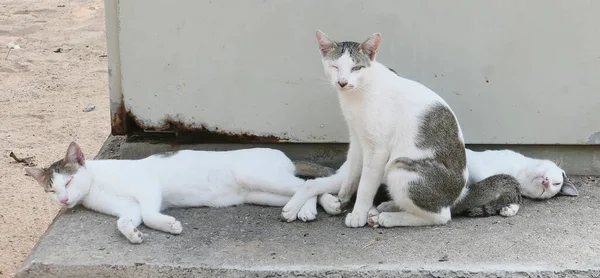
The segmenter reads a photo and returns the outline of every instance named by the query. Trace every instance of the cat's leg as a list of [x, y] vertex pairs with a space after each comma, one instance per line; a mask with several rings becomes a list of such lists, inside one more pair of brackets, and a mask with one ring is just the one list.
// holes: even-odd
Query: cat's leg
[[141, 211], [138, 203], [134, 199], [119, 197], [111, 195], [101, 194], [93, 194], [93, 201], [86, 201], [85, 206], [93, 210], [110, 215], [118, 216], [117, 225], [118, 230], [132, 243], [141, 243], [143, 240], [143, 234], [136, 228], [142, 223], [141, 215]]
[[265, 192], [255, 191], [257, 192], [251, 192], [247, 193], [243, 203], [258, 205], [271, 206], [281, 207], [285, 205], [291, 198], [288, 196]]
[[[339, 191], [343, 178], [343, 172], [338, 171], [337, 173], [331, 176], [313, 179], [305, 181], [304, 185], [299, 188], [282, 210], [282, 217], [289, 222], [294, 221], [297, 217], [298, 214], [301, 209], [309, 199], [326, 193], [333, 193]], [[335, 211], [336, 203], [340, 202], [336, 198], [325, 197], [320, 199], [323, 202], [329, 202], [329, 204], [324, 205], [331, 211]]]
[[350, 141], [347, 159], [338, 172], [345, 173], [340, 189], [338, 193], [338, 198], [340, 199], [341, 207], [345, 207], [349, 202], [352, 197], [357, 191], [363, 165], [363, 150], [357, 138], [352, 129], [350, 129]]
[[137, 199], [140, 205], [142, 219], [144, 224], [149, 227], [153, 229], [173, 234], [180, 234], [182, 231], [182, 227], [181, 223], [171, 216], [160, 213], [162, 202], [162, 197], [160, 194], [156, 194], [156, 192], [149, 192], [140, 196], [139, 195]]
[[143, 235], [137, 227], [142, 223], [141, 211], [137, 203], [133, 203], [125, 209], [122, 213], [117, 221], [117, 228], [130, 242], [135, 243], [141, 243], [143, 240]]
[[258, 191], [287, 196], [292, 196], [297, 192], [300, 187], [304, 185], [305, 180], [297, 177], [290, 173], [281, 173], [274, 175], [259, 175], [256, 173], [246, 173], [242, 172], [237, 174], [235, 178], [241, 183], [242, 183], [245, 189], [252, 192]]
[[441, 225], [446, 223], [450, 218], [450, 208], [446, 208], [438, 213], [434, 213], [422, 211], [419, 215], [407, 211], [391, 212], [382, 212], [378, 214], [373, 214], [369, 216], [369, 225], [375, 227], [388, 227], [388, 228], [400, 226], [408, 227], [411, 226], [422, 226]]
[[326, 193], [319, 196], [318, 201], [319, 204], [328, 214], [333, 215], [337, 215], [341, 213], [341, 204], [340, 199], [330, 194]]
[[372, 152], [363, 152], [363, 166], [357, 193], [356, 201], [352, 213], [347, 214], [345, 223], [347, 227], [361, 227], [367, 224], [368, 214], [372, 207], [374, 198], [381, 184], [385, 170], [385, 166], [388, 160], [388, 154], [385, 150], [385, 148], [379, 148], [375, 147]]

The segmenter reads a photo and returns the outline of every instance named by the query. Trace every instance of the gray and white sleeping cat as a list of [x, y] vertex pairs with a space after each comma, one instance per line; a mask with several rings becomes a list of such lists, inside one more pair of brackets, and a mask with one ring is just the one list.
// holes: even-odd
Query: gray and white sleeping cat
[[[197, 207], [202, 206], [221, 207], [245, 204], [253, 204], [271, 206], [284, 206], [291, 197], [306, 181], [295, 176], [328, 175], [327, 168], [302, 162], [294, 164], [285, 154], [278, 150], [265, 148], [258, 148], [229, 151], [198, 151], [186, 150], [170, 153], [153, 155], [140, 160], [85, 160], [83, 152], [76, 143], [72, 142], [69, 146], [65, 157], [46, 168], [25, 168], [25, 171], [37, 181], [51, 197], [59, 203], [70, 208], [80, 204], [89, 209], [118, 217], [117, 228], [131, 243], [142, 243], [142, 233], [136, 228], [142, 223], [151, 228], [173, 234], [181, 234], [183, 227], [174, 217], [160, 213], [163, 209], [171, 207]], [[317, 198], [311, 198], [298, 212], [297, 217], [304, 221], [314, 220], [316, 213]], [[325, 210], [335, 214], [340, 212], [340, 205], [338, 199], [329, 194], [323, 194], [317, 199]]]
[[520, 190], [525, 197], [536, 199], [547, 199], [557, 195], [574, 196], [578, 196], [578, 191], [574, 185], [569, 181], [565, 172], [555, 163], [549, 160], [531, 158], [510, 150], [488, 150], [479, 152], [466, 149], [467, 161], [469, 172], [469, 183], [476, 183], [488, 177], [498, 174], [507, 174], [515, 177], [519, 183]]

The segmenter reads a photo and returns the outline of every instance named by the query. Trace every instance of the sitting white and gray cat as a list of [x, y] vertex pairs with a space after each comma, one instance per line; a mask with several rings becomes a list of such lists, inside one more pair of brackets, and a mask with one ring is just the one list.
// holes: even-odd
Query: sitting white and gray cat
[[[150, 228], [174, 234], [182, 233], [182, 224], [171, 216], [160, 214], [161, 210], [171, 207], [197, 207], [201, 206], [222, 207], [244, 204], [251, 204], [271, 206], [284, 206], [292, 196], [306, 181], [295, 176], [327, 175], [331, 173], [317, 173], [321, 167], [321, 172], [326, 172], [326, 167], [300, 162], [295, 165], [283, 152], [274, 149], [258, 148], [229, 151], [200, 151], [184, 150], [176, 152], [154, 155], [138, 160], [86, 160], [79, 146], [73, 141], [69, 146], [65, 158], [54, 163], [47, 168], [25, 168], [26, 172], [36, 180], [54, 200], [70, 208], [80, 204], [89, 209], [118, 217], [117, 226], [120, 232], [132, 243], [142, 243], [142, 234], [137, 228], [142, 222]], [[340, 205], [336, 198], [329, 194], [322, 194], [318, 201], [328, 213], [336, 214], [340, 212]], [[302, 208], [296, 217], [304, 221], [314, 220], [316, 213], [317, 198], [312, 198]]]
[[534, 199], [547, 199], [557, 195], [574, 196], [578, 196], [578, 191], [574, 185], [570, 183], [565, 172], [555, 163], [549, 160], [531, 158], [510, 150], [489, 150], [478, 152], [466, 149], [467, 159], [467, 163], [469, 174], [469, 183], [473, 184], [494, 175], [501, 174], [507, 174], [516, 178], [519, 183], [521, 192], [523, 196]]
[[[356, 199], [351, 213], [346, 215], [346, 226], [355, 228], [369, 225], [386, 227], [444, 225], [451, 220], [452, 214], [460, 212], [470, 214], [469, 209], [475, 205], [494, 205], [490, 212], [511, 216], [517, 212], [520, 195], [513, 193], [515, 204], [495, 202], [496, 194], [481, 193], [494, 198], [481, 201], [476, 193], [465, 206], [457, 207], [461, 200], [467, 199], [469, 190], [467, 186], [468, 174], [462, 130], [454, 113], [444, 99], [422, 84], [402, 77], [375, 60], [383, 37], [379, 33], [375, 33], [362, 42], [344, 41], [334, 41], [317, 29], [316, 37], [325, 74], [337, 92], [341, 110], [349, 129], [349, 148], [346, 161], [336, 174], [329, 177], [307, 181], [305, 185], [282, 210], [282, 217], [292, 222], [305, 201], [321, 194], [339, 189], [338, 197], [345, 206], [355, 193]], [[391, 201], [380, 207], [382, 211], [372, 207], [381, 183], [386, 184]], [[488, 180], [485, 185], [506, 184], [508, 191], [514, 193], [517, 189], [509, 175]]]

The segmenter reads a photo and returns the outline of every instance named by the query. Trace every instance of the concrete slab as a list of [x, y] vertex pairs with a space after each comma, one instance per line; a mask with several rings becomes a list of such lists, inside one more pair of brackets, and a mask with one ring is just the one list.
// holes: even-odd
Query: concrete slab
[[[168, 210], [166, 213], [174, 216], [184, 224], [183, 234], [176, 236], [141, 227], [146, 236], [144, 243], [137, 245], [130, 244], [116, 229], [116, 219], [80, 208], [63, 212], [54, 221], [19, 271], [17, 277], [291, 277], [299, 276], [320, 277], [362, 277], [366, 276], [391, 277], [600, 277], [600, 225], [597, 217], [600, 213], [600, 178], [579, 176], [572, 179], [579, 185], [581, 195], [577, 198], [560, 197], [547, 201], [526, 201], [524, 208], [513, 218], [492, 217], [488, 218], [456, 218], [447, 226], [435, 227], [380, 229], [365, 228], [351, 229], [344, 226], [342, 216], [332, 217], [321, 211], [316, 221], [311, 223], [285, 223], [280, 220], [280, 208], [246, 206], [218, 209], [201, 208]], [[115, 151], [114, 147], [102, 148]]]

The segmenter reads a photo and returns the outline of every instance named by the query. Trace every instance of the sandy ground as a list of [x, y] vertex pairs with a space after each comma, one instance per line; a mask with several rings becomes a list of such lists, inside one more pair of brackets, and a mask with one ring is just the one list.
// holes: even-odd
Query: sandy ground
[[[63, 157], [69, 143], [74, 140], [79, 143], [87, 157], [93, 158], [110, 132], [109, 101], [103, 1], [89, 0], [1, 0], [0, 7], [0, 151], [0, 240], [0, 277], [12, 277], [58, 211], [59, 206], [51, 202], [40, 186], [29, 177], [24, 175], [23, 166], [15, 163], [7, 155], [12, 151], [19, 157], [35, 156], [35, 163], [44, 166]], [[14, 41], [22, 49], [12, 51], [5, 61], [6, 44]], [[95, 105], [95, 111], [82, 112], [89, 105]], [[56, 53], [57, 48], [63, 48], [63, 52]]]

